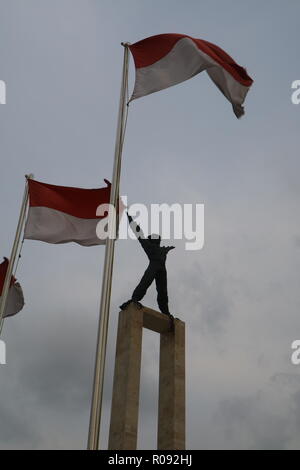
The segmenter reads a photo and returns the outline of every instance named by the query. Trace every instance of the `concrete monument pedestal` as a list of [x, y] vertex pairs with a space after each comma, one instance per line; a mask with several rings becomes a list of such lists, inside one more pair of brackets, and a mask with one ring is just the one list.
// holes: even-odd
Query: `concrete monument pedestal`
[[130, 303], [126, 310], [119, 311], [119, 319], [116, 352], [110, 427], [109, 438], [109, 450], [135, 450], [137, 445], [140, 378], [143, 328], [147, 328], [160, 334], [159, 394], [157, 448], [161, 450], [180, 450], [185, 449], [185, 323], [175, 317], [174, 322], [166, 315], [146, 307], [139, 308], [136, 304]]

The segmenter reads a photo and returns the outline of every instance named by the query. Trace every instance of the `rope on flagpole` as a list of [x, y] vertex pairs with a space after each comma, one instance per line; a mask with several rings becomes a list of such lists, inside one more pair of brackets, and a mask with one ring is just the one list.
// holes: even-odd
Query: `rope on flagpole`
[[18, 271], [19, 264], [21, 257], [22, 250], [24, 245], [24, 236], [23, 238], [20, 245], [19, 253], [17, 257], [17, 260], [13, 275], [15, 277], [16, 277], [17, 269]]

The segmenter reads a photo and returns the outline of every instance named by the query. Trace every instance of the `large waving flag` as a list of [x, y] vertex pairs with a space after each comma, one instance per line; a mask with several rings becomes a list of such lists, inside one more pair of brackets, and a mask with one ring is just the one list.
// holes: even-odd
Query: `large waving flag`
[[[21, 286], [20, 285], [13, 276], [12, 276], [8, 294], [5, 312], [4, 313], [4, 317], [12, 316], [16, 314], [21, 311], [24, 306], [24, 298]], [[4, 261], [0, 265], [0, 298], [2, 295], [2, 293], [9, 262], [8, 258], [4, 258]]]
[[110, 199], [111, 183], [105, 180], [107, 187], [96, 189], [87, 189], [59, 186], [44, 183], [30, 179], [28, 180], [29, 190], [29, 208], [24, 237], [27, 239], [44, 241], [53, 244], [58, 244], [74, 242], [84, 246], [89, 246], [105, 244], [106, 233], [101, 234], [95, 232], [99, 221], [107, 218], [108, 213], [103, 211], [104, 215], [96, 216], [97, 208], [101, 205], [109, 205]]
[[226, 52], [216, 45], [201, 39], [196, 39], [186, 35], [178, 34], [162, 34], [147, 38], [129, 46], [134, 59], [136, 70], [136, 76], [135, 85], [131, 100], [133, 100], [180, 83], [205, 70], [220, 90], [231, 103], [235, 114], [239, 119], [244, 113], [243, 104], [247, 93], [253, 81], [248, 75], [245, 69], [236, 63]]

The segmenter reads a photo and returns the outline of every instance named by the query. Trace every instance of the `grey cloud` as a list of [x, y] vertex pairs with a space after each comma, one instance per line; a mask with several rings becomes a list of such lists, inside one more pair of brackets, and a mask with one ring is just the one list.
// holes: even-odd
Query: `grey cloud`
[[3, 403], [0, 408], [1, 429], [0, 430], [0, 440], [3, 446], [10, 449], [24, 447], [22, 446], [31, 448], [36, 447], [41, 443], [39, 437], [38, 432], [30, 421], [29, 417], [13, 408], [8, 409], [6, 403]]
[[264, 405], [260, 393], [252, 397], [235, 397], [221, 402], [215, 415], [215, 420], [221, 427], [227, 442], [227, 448], [240, 449], [255, 449], [274, 450], [285, 449], [289, 439], [288, 431], [289, 421], [288, 417], [281, 417], [275, 414], [271, 414], [264, 409]]
[[188, 271], [181, 271], [176, 275], [177, 279], [178, 289], [175, 293], [176, 303], [180, 305], [187, 302], [190, 311], [194, 313], [194, 318], [195, 324], [203, 334], [221, 334], [226, 326], [226, 322], [230, 318], [230, 314], [232, 307], [232, 303], [224, 285], [221, 272], [213, 272], [209, 271], [209, 277], [205, 271], [205, 268], [202, 267], [203, 263], [193, 263]]
[[[299, 108], [290, 103], [290, 85], [299, 72], [295, 59], [299, 40], [299, 5], [289, 8], [278, 0], [272, 0], [272, 18], [269, 3], [253, 0], [251, 5], [234, 0], [190, 2], [190, 9], [172, 0], [166, 0], [157, 11], [150, 2], [130, 1], [32, 0], [2, 2], [0, 24], [0, 79], [7, 81], [7, 104], [0, 107], [1, 169], [0, 173], [1, 257], [9, 255], [24, 184], [24, 174], [33, 171], [37, 179], [60, 185], [95, 187], [111, 176], [122, 59], [121, 40], [133, 41], [162, 32], [184, 32], [220, 44], [254, 75], [255, 84], [247, 100], [245, 117], [238, 122], [225, 99], [204, 76], [134, 102], [130, 106], [122, 169], [121, 192], [128, 195], [128, 203], [194, 202], [205, 204], [205, 247], [200, 253], [185, 252], [183, 242], [175, 240], [176, 247], [168, 262], [171, 311], [186, 321], [187, 341], [187, 447], [192, 448], [299, 448], [299, 373], [290, 366], [290, 345], [299, 332], [299, 222], [297, 217], [299, 206]], [[26, 297], [26, 308], [16, 317], [6, 321], [3, 335], [8, 347], [8, 364], [0, 367], [0, 448], [86, 448], [104, 249], [85, 249], [71, 245], [57, 246], [26, 242], [18, 273]], [[143, 272], [147, 261], [136, 242], [118, 241], [116, 248], [104, 399], [102, 447], [107, 445], [118, 306], [128, 298]], [[155, 447], [158, 348], [156, 339], [144, 336], [139, 447]], [[151, 289], [143, 302], [156, 309], [155, 290]], [[275, 47], [281, 59], [281, 69], [269, 51]], [[131, 61], [130, 70], [131, 87], [134, 80], [134, 69]]]

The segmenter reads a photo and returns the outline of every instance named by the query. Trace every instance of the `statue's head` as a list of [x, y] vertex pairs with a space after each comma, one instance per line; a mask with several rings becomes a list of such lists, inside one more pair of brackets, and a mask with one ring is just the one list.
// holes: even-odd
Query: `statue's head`
[[152, 234], [148, 236], [148, 240], [150, 240], [153, 244], [158, 245], [160, 245], [161, 241], [161, 239], [160, 235], [156, 234]]

